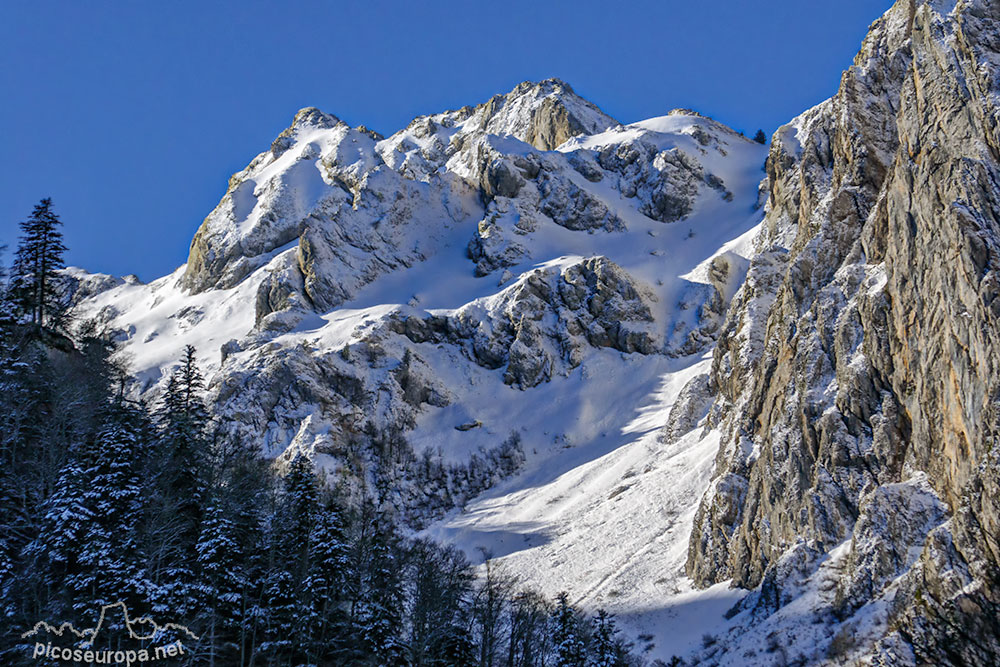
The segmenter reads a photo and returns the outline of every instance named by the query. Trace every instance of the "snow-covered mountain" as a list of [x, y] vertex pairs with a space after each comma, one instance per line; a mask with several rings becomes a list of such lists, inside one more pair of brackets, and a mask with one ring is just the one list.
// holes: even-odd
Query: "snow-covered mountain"
[[229, 180], [229, 190], [196, 234], [186, 265], [151, 284], [72, 271], [79, 311], [119, 331], [146, 395], [157, 394], [185, 345], [194, 345], [210, 378], [214, 410], [228, 428], [281, 462], [304, 451], [353, 494], [377, 494], [412, 530], [493, 557], [524, 582], [551, 594], [564, 590], [581, 606], [611, 610], [650, 657], [680, 656], [713, 664], [988, 664], [1000, 654], [999, 464], [996, 445], [998, 236], [1000, 7], [986, 0], [899, 1], [874, 25], [836, 95], [778, 130], [769, 148], [688, 110], [622, 126], [560, 81], [527, 82], [478, 106], [421, 117], [388, 139], [314, 109], [303, 109], [270, 148]]
[[[231, 178], [228, 192], [197, 233], [187, 265], [149, 285], [75, 272], [81, 311], [119, 330], [145, 393], [157, 394], [185, 345], [195, 345], [210, 376], [215, 409], [229, 427], [281, 460], [305, 450], [338, 482], [385, 490], [411, 526], [462, 544], [472, 555], [482, 546], [554, 593], [566, 587], [586, 605], [599, 602], [624, 613], [654, 593], [619, 581], [614, 573], [631, 562], [645, 570], [664, 562], [649, 540], [668, 541], [671, 587], [679, 576], [690, 516], [709, 476], [717, 437], [676, 439], [691, 430], [709, 408], [704, 385], [712, 343], [747, 268], [751, 240], [763, 215], [759, 190], [767, 149], [712, 120], [684, 110], [623, 127], [558, 80], [522, 85], [481, 105], [419, 118], [387, 140], [314, 109], [303, 110], [268, 150]], [[552, 557], [553, 532], [567, 529], [570, 549], [619, 542], [584, 574]], [[632, 525], [589, 531], [575, 517], [610, 493], [602, 517], [633, 507]], [[482, 509], [507, 492], [529, 497], [531, 508], [501, 515]], [[697, 406], [672, 415], [676, 395], [683, 388], [703, 398]], [[579, 475], [599, 477], [557, 502], [552, 497]], [[509, 474], [514, 476], [461, 512], [459, 508]], [[675, 508], [656, 507], [667, 496]], [[669, 421], [673, 437], [660, 434]]]
[[[444, 461], [462, 461], [518, 432], [525, 448], [543, 453], [572, 435], [551, 424], [557, 413], [540, 407], [535, 392], [566, 392], [548, 385], [579, 381], [590, 363], [675, 367], [706, 352], [747, 266], [746, 244], [762, 213], [757, 201], [765, 148], [704, 117], [684, 111], [622, 127], [557, 80], [520, 86], [479, 106], [417, 119], [388, 140], [313, 109], [303, 110], [268, 150], [230, 180], [230, 189], [196, 234], [187, 265], [148, 285], [77, 273], [81, 310], [120, 330], [146, 392], [155, 392], [185, 344], [195, 345], [211, 375], [219, 413], [277, 457], [296, 449], [330, 455], [331, 470], [345, 463], [335, 454], [349, 440], [400, 436], [419, 455], [429, 448]], [[633, 394], [625, 375], [618, 386], [603, 382], [602, 394]], [[598, 418], [587, 418], [587, 430], [571, 436], [581, 443], [596, 433]], [[383, 461], [372, 460], [351, 472], [363, 478]], [[527, 140], [543, 146], [573, 134], [553, 150], [539, 150]], [[451, 428], [472, 420], [483, 426], [462, 431]]]

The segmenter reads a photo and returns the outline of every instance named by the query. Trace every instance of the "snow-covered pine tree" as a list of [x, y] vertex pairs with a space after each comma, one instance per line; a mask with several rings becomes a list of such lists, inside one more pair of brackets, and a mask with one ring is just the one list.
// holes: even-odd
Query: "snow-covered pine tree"
[[44, 377], [39, 364], [44, 354], [35, 348], [22, 349], [20, 331], [16, 318], [16, 306], [4, 281], [5, 271], [0, 264], [0, 539], [5, 540], [11, 555], [20, 552], [33, 535], [30, 516], [44, 500], [44, 495], [52, 490], [52, 479], [47, 479], [48, 486], [40, 479], [57, 474], [61, 459], [52, 467], [25, 466], [25, 462], [44, 453], [47, 449], [41, 441], [43, 427], [51, 422], [42, 406], [52, 402], [39, 400], [38, 381]]
[[162, 479], [166, 484], [166, 491], [178, 502], [174, 511], [183, 522], [185, 531], [189, 534], [194, 531], [199, 523], [209, 455], [209, 432], [210, 416], [203, 397], [204, 381], [197, 365], [195, 347], [187, 345], [180, 364], [170, 377], [159, 414], [160, 439], [159, 446], [168, 460]]
[[[268, 525], [273, 517], [273, 509], [270, 505], [262, 507], [260, 503], [266, 501], [267, 497], [264, 493], [253, 493], [254, 499], [259, 505], [246, 508], [246, 512], [241, 515], [238, 507], [234, 520], [239, 527], [239, 536], [244, 540], [246, 583], [241, 604], [241, 624], [238, 644], [240, 652], [238, 664], [244, 665], [252, 663], [260, 648], [260, 643], [266, 639], [266, 628], [268, 620], [267, 598], [266, 594], [269, 581], [271, 554], [271, 542]], [[252, 516], [252, 521], [246, 521], [245, 513]]]
[[281, 519], [277, 527], [279, 540], [278, 549], [298, 583], [304, 580], [310, 568], [309, 560], [311, 539], [318, 509], [318, 482], [311, 460], [299, 452], [293, 459], [284, 478], [284, 487], [280, 509]]
[[7, 618], [11, 616], [15, 611], [14, 606], [11, 602], [10, 588], [15, 575], [14, 560], [6, 537], [0, 534], [0, 617]]
[[300, 453], [291, 462], [282, 481], [282, 490], [276, 510], [275, 520], [271, 524], [272, 556], [265, 601], [268, 622], [264, 648], [273, 660], [296, 659], [315, 648], [310, 630], [317, 625], [314, 613], [313, 590], [308, 587], [313, 552], [312, 540], [319, 507], [318, 481], [311, 460]]
[[[15, 312], [16, 307], [11, 290], [7, 283], [7, 272], [2, 262], [0, 262], [0, 354], [12, 347], [12, 340], [14, 325], [16, 321]], [[7, 245], [0, 245], [0, 259], [7, 250]]]
[[83, 524], [78, 557], [79, 571], [66, 578], [66, 587], [73, 592], [74, 607], [81, 618], [93, 613], [95, 606], [124, 601], [134, 610], [145, 599], [148, 586], [140, 563], [137, 523], [143, 512], [143, 499], [141, 477], [137, 464], [143, 444], [142, 440], [145, 430], [144, 413], [121, 401], [109, 407], [97, 434], [90, 459], [83, 472], [82, 504], [90, 514], [89, 519]]
[[582, 634], [582, 630], [578, 612], [569, 602], [567, 592], [562, 592], [557, 595], [556, 604], [552, 617], [552, 631], [553, 645], [556, 655], [555, 667], [585, 667], [586, 661], [586, 646]]
[[[16, 533], [23, 532], [18, 526], [17, 482], [14, 477], [18, 460], [16, 450], [18, 439], [15, 413], [23, 411], [21, 372], [27, 370], [17, 357], [13, 339], [15, 326], [14, 311], [5, 282], [6, 272], [0, 263], [0, 587], [5, 587], [10, 583], [7, 578], [13, 575], [13, 553], [16, 542]], [[0, 256], [7, 247], [0, 246]]]
[[85, 492], [89, 484], [85, 470], [87, 463], [82, 457], [83, 446], [77, 445], [71, 448], [68, 460], [60, 468], [54, 490], [42, 505], [37, 535], [22, 551], [20, 559], [32, 574], [33, 584], [42, 590], [54, 591], [44, 606], [56, 618], [68, 617], [75, 592], [67, 583], [74, 582], [81, 572], [78, 560], [88, 527], [93, 518], [93, 510], [85, 502]]
[[220, 520], [214, 532], [221, 533], [223, 524], [227, 524], [228, 535], [235, 541], [232, 552], [240, 554], [239, 565], [241, 586], [236, 614], [236, 625], [232, 640], [236, 651], [227, 662], [243, 665], [248, 664], [255, 653], [263, 632], [266, 615], [263, 599], [263, 590], [272, 560], [272, 541], [269, 528], [278, 522], [274, 518], [276, 503], [274, 491], [275, 478], [271, 462], [264, 459], [258, 449], [248, 443], [229, 437], [216, 440], [212, 442], [211, 504], [212, 512], [206, 511], [201, 534], [206, 537], [206, 526], [212, 513], [218, 513]]
[[64, 254], [66, 249], [59, 227], [63, 224], [53, 211], [51, 198], [44, 198], [35, 207], [30, 217], [20, 224], [22, 234], [16, 252], [14, 266], [11, 278], [11, 292], [22, 316], [37, 328], [59, 328], [63, 323], [66, 312], [66, 304], [59, 290], [58, 270], [64, 267]]
[[367, 550], [367, 565], [363, 572], [361, 597], [355, 613], [355, 620], [366, 649], [375, 659], [374, 663], [388, 667], [403, 664], [404, 648], [401, 640], [402, 634], [404, 606], [403, 571], [400, 555], [399, 540], [391, 520], [376, 512], [370, 519], [369, 533], [370, 537]]
[[307, 633], [309, 637], [308, 649], [313, 662], [322, 657], [330, 657], [332, 651], [339, 649], [348, 630], [348, 622], [345, 606], [345, 581], [348, 556], [348, 546], [346, 542], [344, 518], [341, 510], [334, 502], [330, 501], [317, 511], [310, 539], [310, 554], [308, 575], [302, 585], [304, 599], [309, 601]]
[[443, 667], [453, 665], [476, 665], [476, 647], [467, 629], [456, 625], [449, 625], [443, 629], [442, 633], [433, 646], [432, 658], [425, 664]]
[[591, 652], [592, 656], [590, 664], [594, 667], [628, 667], [628, 648], [619, 638], [614, 617], [603, 609], [599, 609], [593, 621], [593, 635]]
[[217, 660], [223, 665], [231, 658], [238, 643], [242, 621], [243, 599], [247, 586], [244, 564], [245, 555], [234, 530], [235, 526], [221, 507], [211, 503], [206, 510], [200, 536], [195, 548], [197, 555], [197, 582], [195, 590], [207, 630], [202, 639], [202, 650], [198, 652], [214, 666]]
[[197, 557], [194, 548], [198, 541], [208, 476], [210, 440], [208, 434], [210, 417], [202, 395], [204, 383], [195, 360], [195, 348], [187, 346], [179, 368], [172, 373], [156, 416], [157, 435], [149, 469], [151, 480], [151, 512], [146, 533], [146, 551], [150, 554], [149, 573], [157, 585], [156, 608], [181, 613], [192, 599], [195, 576], [192, 565]]
[[295, 583], [290, 572], [279, 563], [269, 573], [264, 583], [261, 607], [262, 621], [262, 640], [259, 646], [259, 652], [266, 664], [280, 667], [293, 664], [293, 656], [299, 640], [296, 633], [299, 628], [299, 613], [301, 608], [296, 596]]

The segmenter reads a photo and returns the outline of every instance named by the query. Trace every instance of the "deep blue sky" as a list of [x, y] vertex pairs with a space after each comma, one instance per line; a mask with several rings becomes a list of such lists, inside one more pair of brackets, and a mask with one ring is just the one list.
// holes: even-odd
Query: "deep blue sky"
[[690, 107], [752, 134], [759, 126], [770, 134], [777, 126], [833, 94], [870, 24], [892, 4], [890, 0], [748, 2], [744, 0], [611, 2], [520, 0], [499, 2], [261, 1], [219, 2], [172, 0], [168, 2], [2, 2], [0, 10], [0, 243], [16, 244], [17, 226], [40, 197], [51, 196], [65, 223], [69, 262], [91, 270], [156, 278], [184, 262], [193, 232], [224, 193], [228, 177], [265, 149], [301, 106], [316, 106], [354, 125], [363, 124], [389, 135], [415, 116], [480, 102], [523, 81], [558, 76], [621, 122], [661, 115], [678, 106]]

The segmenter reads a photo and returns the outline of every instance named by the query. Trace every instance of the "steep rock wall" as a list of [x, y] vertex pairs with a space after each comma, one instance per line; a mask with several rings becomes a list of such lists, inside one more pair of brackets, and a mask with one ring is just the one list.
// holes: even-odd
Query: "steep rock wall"
[[[793, 560], [806, 571], [837, 544], [852, 540], [838, 595], [838, 613], [847, 615], [878, 595], [893, 596], [889, 633], [875, 653], [879, 661], [985, 664], [1000, 655], [1000, 494], [996, 440], [1000, 318], [997, 272], [1000, 265], [1000, 136], [997, 131], [1000, 52], [1000, 3], [971, 0], [955, 3], [900, 1], [876, 22], [836, 96], [776, 132], [768, 162], [770, 205], [745, 286], [733, 301], [716, 353], [710, 385], [718, 394], [711, 418], [725, 429], [716, 476], [698, 511], [690, 545], [687, 572], [702, 586], [731, 578], [736, 585], [780, 589], [779, 564]], [[893, 522], [873, 530], [870, 515], [886, 502], [884, 488], [924, 474], [947, 511], [935, 522], [915, 492], [895, 505]], [[885, 571], [872, 578], [873, 540], [917, 545]], [[782, 596], [771, 589], [757, 603], [780, 607]]]

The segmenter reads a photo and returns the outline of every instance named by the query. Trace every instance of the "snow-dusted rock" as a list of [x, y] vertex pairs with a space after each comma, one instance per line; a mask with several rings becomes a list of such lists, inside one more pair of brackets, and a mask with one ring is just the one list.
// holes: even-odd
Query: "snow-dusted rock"
[[930, 532], [942, 524], [947, 514], [947, 508], [936, 495], [924, 475], [920, 474], [916, 478], [900, 483], [878, 486], [861, 499], [860, 514], [852, 532], [851, 547], [844, 565], [844, 572], [837, 592], [841, 613], [850, 613], [878, 595], [890, 582], [906, 572], [915, 563]]
[[564, 374], [578, 366], [590, 348], [611, 348], [627, 353], [653, 354], [662, 351], [649, 305], [657, 299], [648, 287], [639, 286], [618, 266], [602, 256], [580, 261], [564, 268], [535, 269], [491, 299], [466, 305], [450, 317], [428, 316], [420, 319], [398, 313], [390, 319], [390, 328], [416, 342], [448, 342], [461, 346], [469, 359], [487, 368], [504, 370], [504, 382], [525, 389], [548, 380], [556, 373]]

